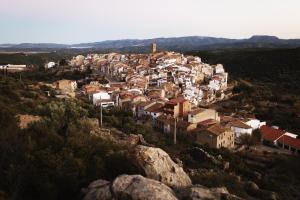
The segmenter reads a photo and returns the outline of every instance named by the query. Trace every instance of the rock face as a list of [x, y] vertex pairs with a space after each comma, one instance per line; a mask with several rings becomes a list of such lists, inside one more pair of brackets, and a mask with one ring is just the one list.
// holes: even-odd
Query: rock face
[[189, 186], [192, 184], [191, 180], [188, 175], [184, 172], [182, 168], [175, 163], [173, 161], [167, 153], [161, 149], [152, 147], [142, 146], [140, 145], [135, 148], [133, 155], [136, 165], [143, 170], [147, 177], [153, 179], [157, 180], [173, 188], [180, 188]]
[[99, 200], [97, 199], [106, 200], [110, 200], [112, 199], [112, 195], [110, 191], [110, 182], [109, 182], [105, 180], [99, 180], [92, 182], [88, 187], [86, 190], [85, 188], [83, 192], [86, 193], [84, 200]]
[[[189, 177], [178, 164], [174, 163], [168, 154], [164, 151], [158, 148], [138, 145], [134, 147], [133, 158], [137, 166], [144, 171], [147, 178], [140, 175], [119, 175], [114, 181], [110, 182], [103, 180], [98, 180], [91, 183], [86, 189], [82, 189], [82, 191], [85, 195], [83, 200], [216, 200], [242, 200], [242, 199], [229, 193], [225, 187], [217, 188], [209, 188], [199, 185], [192, 185], [191, 180]], [[177, 162], [180, 163], [179, 159]]]
[[156, 199], [160, 200], [175, 200], [177, 199], [173, 191], [167, 186], [155, 180], [149, 179], [139, 175], [123, 175], [116, 178], [112, 185], [112, 189], [116, 198], [116, 199], [125, 200], [152, 200]]
[[152, 179], [146, 178], [140, 175], [121, 175], [116, 178], [112, 183], [104, 180], [98, 180], [93, 182], [85, 189], [83, 191], [85, 194], [84, 200], [244, 200], [229, 193], [226, 188], [222, 187], [218, 188], [207, 188], [203, 186], [199, 185], [191, 186], [177, 190], [177, 194], [169, 187], [164, 184]]
[[207, 188], [203, 186], [199, 185], [195, 185], [184, 189], [180, 191], [178, 195], [181, 198], [179, 199], [190, 200], [242, 200], [242, 199], [234, 195], [230, 194], [226, 188], [225, 187], [215, 188]]
[[167, 186], [157, 181], [150, 179], [144, 177], [139, 175], [121, 175], [114, 180], [112, 184], [104, 180], [99, 180], [95, 181], [89, 185], [87, 189], [85, 189], [86, 194], [83, 200], [157, 200], [177, 200], [177, 199], [173, 191]]

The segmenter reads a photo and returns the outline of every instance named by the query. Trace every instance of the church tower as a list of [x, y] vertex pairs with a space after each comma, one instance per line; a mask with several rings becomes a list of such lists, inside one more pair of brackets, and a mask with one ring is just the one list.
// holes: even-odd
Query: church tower
[[157, 51], [157, 47], [156, 43], [152, 43], [152, 53], [156, 53]]

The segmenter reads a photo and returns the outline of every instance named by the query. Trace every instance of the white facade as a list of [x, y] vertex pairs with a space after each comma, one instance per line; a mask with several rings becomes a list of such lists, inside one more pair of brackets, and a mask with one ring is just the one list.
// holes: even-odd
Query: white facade
[[50, 62], [46, 64], [45, 67], [45, 68], [49, 69], [54, 67], [56, 64], [55, 62]]
[[96, 105], [99, 100], [109, 100], [111, 99], [110, 95], [106, 92], [102, 91], [103, 92], [94, 93], [92, 98], [93, 100], [93, 104]]
[[215, 66], [215, 72], [216, 74], [220, 74], [225, 73], [225, 71], [223, 65], [219, 64]]
[[256, 119], [250, 119], [247, 121], [245, 121], [245, 125], [246, 124], [252, 128], [254, 130], [259, 129], [261, 126], [266, 125], [266, 122], [261, 122], [260, 120]]
[[243, 128], [237, 127], [232, 126], [231, 129], [235, 134], [236, 137], [240, 137], [241, 135], [246, 134], [251, 135], [253, 130], [252, 128], [247, 129]]

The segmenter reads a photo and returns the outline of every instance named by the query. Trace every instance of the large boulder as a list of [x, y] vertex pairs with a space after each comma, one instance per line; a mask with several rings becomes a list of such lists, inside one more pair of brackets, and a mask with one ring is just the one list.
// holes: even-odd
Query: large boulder
[[180, 191], [179, 192], [178, 197], [179, 195], [180, 199], [189, 200], [242, 200], [242, 198], [240, 198], [234, 195], [230, 194], [226, 188], [225, 187], [215, 188], [207, 188], [203, 186], [199, 185], [193, 185], [195, 186], [188, 187]]
[[87, 187], [89, 188], [83, 189], [84, 194], [85, 193], [86, 193], [84, 199], [85, 200], [110, 200], [112, 199], [112, 195], [110, 189], [110, 182], [109, 182], [105, 180], [101, 180], [101, 179], [93, 182]]
[[150, 147], [146, 146], [138, 145], [134, 151], [133, 156], [135, 163], [140, 169], [144, 171], [145, 175], [149, 178], [157, 180], [173, 188], [178, 188], [190, 186], [192, 183], [190, 177], [185, 173], [183, 169], [174, 162], [166, 152], [159, 148]]
[[91, 183], [87, 188], [82, 190], [83, 193], [85, 193], [84, 200], [243, 200], [243, 199], [229, 193], [225, 187], [215, 188], [207, 188], [203, 186], [199, 185], [195, 185], [173, 190], [171, 188], [160, 182], [152, 179], [146, 178], [140, 175], [120, 175], [111, 183], [107, 181], [103, 180], [98, 180]]
[[140, 175], [121, 175], [114, 180], [112, 184], [107, 181], [103, 180], [99, 180], [95, 181], [88, 186], [88, 188], [83, 191], [85, 194], [84, 200], [157, 200], [177, 200], [175, 195], [171, 188], [155, 180], [146, 178]]
[[114, 197], [118, 200], [173, 200], [177, 200], [177, 199], [173, 191], [167, 186], [155, 180], [149, 179], [144, 177], [140, 175], [121, 175], [115, 179], [112, 185], [112, 190], [114, 194]]

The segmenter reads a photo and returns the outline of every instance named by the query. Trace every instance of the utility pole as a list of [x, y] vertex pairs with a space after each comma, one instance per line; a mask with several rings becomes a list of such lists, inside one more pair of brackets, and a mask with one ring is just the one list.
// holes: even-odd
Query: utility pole
[[4, 78], [6, 81], [7, 73], [7, 66], [4, 66], [3, 71], [4, 69], [3, 73], [4, 71]]
[[174, 129], [174, 131], [173, 140], [175, 146], [177, 142], [177, 137], [176, 139], [177, 133], [177, 118], [175, 118]]
[[102, 129], [102, 100], [100, 95], [100, 126]]
[[19, 81], [22, 82], [22, 75], [20, 71], [19, 77]]

